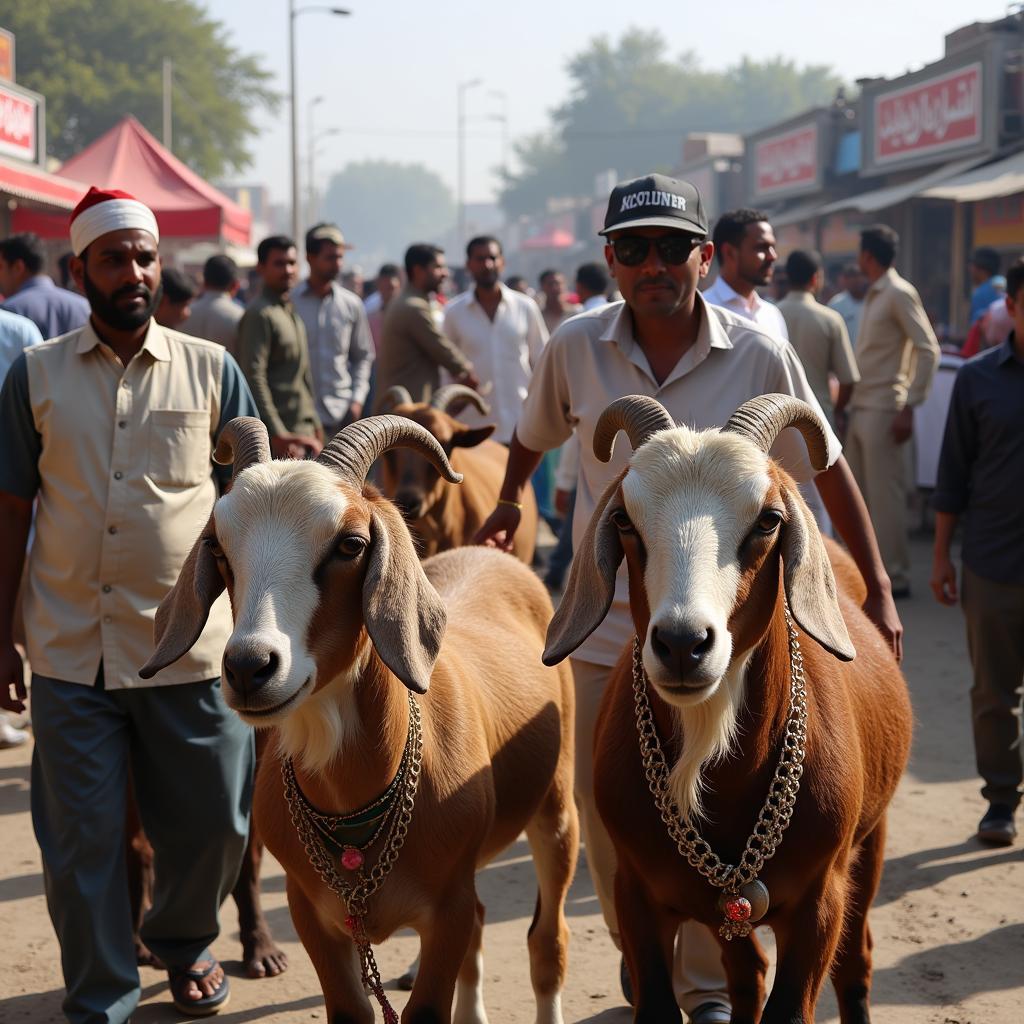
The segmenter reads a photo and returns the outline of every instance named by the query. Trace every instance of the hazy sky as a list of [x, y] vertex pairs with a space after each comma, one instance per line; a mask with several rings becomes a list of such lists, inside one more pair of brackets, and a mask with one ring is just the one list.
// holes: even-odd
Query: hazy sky
[[[298, 16], [296, 31], [301, 167], [305, 176], [308, 104], [316, 95], [325, 97], [313, 112], [316, 131], [338, 127], [340, 133], [320, 139], [315, 174], [321, 182], [350, 160], [376, 158], [428, 164], [454, 188], [457, 172], [456, 83], [480, 77], [484, 84], [467, 92], [467, 201], [493, 199], [496, 183], [493, 171], [502, 161], [502, 124], [486, 117], [507, 111], [511, 138], [545, 128], [548, 111], [567, 96], [566, 60], [597, 34], [616, 38], [633, 25], [660, 30], [673, 54], [693, 49], [707, 68], [726, 67], [746, 55], [758, 60], [780, 55], [800, 63], [829, 64], [847, 80], [874, 75], [894, 76], [942, 57], [943, 34], [974, 20], [993, 20], [1007, 12], [1006, 0], [932, 0], [926, 5], [903, 0], [857, 0], [840, 4], [826, 0], [733, 0], [729, 3], [670, 0], [644, 5], [593, 0], [507, 0], [489, 5], [465, 0], [343, 0], [353, 15], [345, 18], [314, 11]], [[201, 0], [242, 52], [258, 54], [277, 75], [279, 91], [287, 92], [287, 0]], [[254, 165], [238, 179], [268, 185], [275, 201], [289, 197], [289, 140], [286, 104], [277, 117], [268, 120], [254, 148]], [[317, 4], [296, 0], [299, 8]]]

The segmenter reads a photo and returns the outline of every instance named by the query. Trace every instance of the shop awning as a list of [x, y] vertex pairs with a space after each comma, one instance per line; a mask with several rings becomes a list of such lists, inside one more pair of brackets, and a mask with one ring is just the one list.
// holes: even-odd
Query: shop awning
[[0, 158], [0, 190], [23, 200], [35, 202], [57, 209], [72, 210], [88, 189], [84, 184], [72, 179], [48, 173], [37, 167]]
[[821, 208], [819, 212], [823, 215], [844, 210], [854, 210], [864, 212], [873, 212], [889, 208], [913, 198], [929, 195], [932, 188], [950, 180], [977, 166], [980, 159], [976, 157], [946, 165], [921, 177], [903, 183], [869, 191], [833, 202]]
[[927, 190], [924, 194], [927, 198], [947, 199], [962, 203], [984, 201], [1024, 192], [1024, 150], [1003, 159], [974, 169]]

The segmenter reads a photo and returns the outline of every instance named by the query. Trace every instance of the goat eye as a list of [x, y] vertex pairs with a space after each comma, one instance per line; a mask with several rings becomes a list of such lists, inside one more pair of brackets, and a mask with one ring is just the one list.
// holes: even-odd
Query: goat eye
[[755, 525], [755, 532], [765, 535], [771, 534], [778, 528], [782, 521], [782, 514], [772, 509], [766, 509], [761, 514]]
[[215, 539], [207, 540], [207, 547], [211, 554], [218, 560], [224, 560], [226, 557], [223, 550], [219, 544]]
[[344, 559], [352, 559], [359, 556], [365, 549], [367, 545], [366, 539], [356, 536], [348, 536], [340, 540], [337, 547], [337, 552], [338, 556]]
[[620, 532], [629, 533], [635, 533], [635, 528], [624, 509], [618, 508], [611, 513], [610, 518], [613, 524]]

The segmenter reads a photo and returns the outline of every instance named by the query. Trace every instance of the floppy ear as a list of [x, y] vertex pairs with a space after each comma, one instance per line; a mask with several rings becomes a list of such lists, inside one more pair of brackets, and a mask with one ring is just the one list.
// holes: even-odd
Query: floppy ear
[[[370, 559], [364, 580], [362, 601], [365, 625], [376, 650], [382, 660], [409, 689], [421, 694], [427, 691], [446, 627], [446, 613], [443, 603], [423, 572], [407, 528], [397, 520], [398, 513], [376, 507], [372, 510]], [[396, 521], [388, 521], [392, 514]]]
[[556, 664], [575, 651], [602, 622], [614, 598], [616, 574], [624, 554], [619, 532], [610, 518], [610, 513], [621, 506], [620, 484], [625, 474], [624, 470], [609, 487], [599, 501], [578, 550], [574, 556], [564, 594], [548, 628], [545, 648], [542, 659], [547, 666]]
[[476, 428], [466, 428], [454, 434], [451, 443], [453, 448], [458, 447], [468, 448], [477, 446], [492, 435], [497, 426], [494, 425], [486, 425]]
[[215, 523], [212, 514], [206, 526], [198, 538], [183, 565], [176, 582], [157, 608], [154, 627], [155, 651], [139, 672], [141, 678], [148, 679], [186, 654], [198, 640], [207, 621], [211, 607], [224, 588], [224, 582], [209, 546], [216, 541]]
[[806, 504], [794, 487], [784, 484], [781, 489], [787, 512], [787, 522], [784, 527], [781, 543], [785, 591], [793, 617], [803, 630], [838, 658], [845, 661], [852, 661], [856, 654], [838, 603], [836, 582], [818, 526]]

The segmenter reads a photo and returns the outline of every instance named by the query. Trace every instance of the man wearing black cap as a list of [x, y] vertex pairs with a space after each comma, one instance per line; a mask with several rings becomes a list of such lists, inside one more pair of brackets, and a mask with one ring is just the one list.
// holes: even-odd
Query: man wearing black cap
[[[592, 446], [595, 424], [606, 406], [623, 395], [641, 394], [656, 398], [677, 421], [699, 428], [721, 427], [741, 403], [766, 392], [789, 393], [821, 411], [791, 345], [734, 312], [707, 304], [696, 288], [710, 268], [714, 247], [708, 240], [708, 224], [700, 193], [691, 183], [654, 174], [620, 184], [612, 191], [602, 234], [606, 237], [605, 258], [624, 299], [581, 314], [558, 327], [538, 362], [513, 438], [499, 503], [475, 539], [508, 549], [519, 523], [518, 501], [543, 452], [562, 445], [575, 431], [581, 442], [574, 539], [578, 546], [599, 497], [629, 460], [628, 446], [617, 446], [609, 464], [597, 461]], [[616, 854], [595, 807], [591, 756], [597, 712], [606, 683], [633, 631], [624, 572], [620, 572], [612, 607], [599, 629], [577, 650], [572, 660], [576, 686], [576, 794], [582, 817], [589, 867], [612, 938], [619, 941], [612, 887]], [[866, 610], [899, 654], [902, 630], [863, 501], [834, 436], [829, 432], [829, 469], [814, 478], [826, 506], [869, 586]], [[682, 927], [677, 948], [675, 991], [692, 1024], [718, 1024], [731, 1018], [718, 941], [703, 926], [690, 922]], [[800, 482], [814, 477], [801, 437], [787, 429], [773, 448], [773, 455]]]

